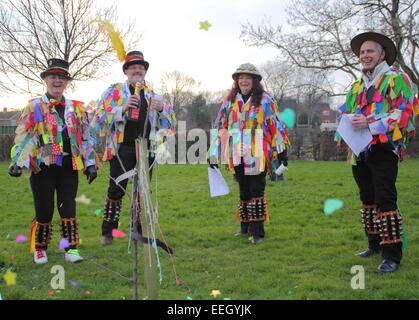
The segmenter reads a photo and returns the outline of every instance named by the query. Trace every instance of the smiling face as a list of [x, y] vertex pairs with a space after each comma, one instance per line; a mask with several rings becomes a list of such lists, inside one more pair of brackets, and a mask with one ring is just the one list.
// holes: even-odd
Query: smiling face
[[253, 86], [253, 78], [251, 75], [247, 74], [240, 74], [237, 80], [238, 81], [238, 85], [242, 94], [247, 95], [252, 90]]
[[361, 45], [360, 52], [360, 61], [362, 65], [364, 71], [368, 72], [372, 72], [378, 64], [382, 62], [383, 61], [385, 56], [385, 52], [381, 46], [380, 45], [380, 44], [374, 41], [366, 41]]
[[126, 69], [125, 68], [124, 73], [127, 77], [128, 83], [131, 85], [135, 85], [135, 83], [144, 81], [147, 71], [144, 65], [140, 64], [133, 64]]
[[47, 93], [51, 96], [57, 100], [61, 100], [61, 99], [66, 88], [70, 81], [70, 80], [65, 77], [57, 75], [47, 75], [44, 79], [47, 89]]

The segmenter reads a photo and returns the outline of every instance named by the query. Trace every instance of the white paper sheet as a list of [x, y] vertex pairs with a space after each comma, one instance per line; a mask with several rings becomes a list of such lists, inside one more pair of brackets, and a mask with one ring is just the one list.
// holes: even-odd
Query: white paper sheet
[[373, 137], [372, 136], [369, 128], [361, 129], [357, 129], [353, 126], [351, 121], [353, 114], [347, 115], [349, 114], [343, 114], [337, 130], [340, 135], [357, 157], [362, 150], [364, 150], [371, 141]]
[[210, 193], [211, 197], [213, 197], [225, 195], [229, 193], [229, 188], [219, 169], [218, 168], [214, 168], [208, 167], [208, 176], [210, 189]]

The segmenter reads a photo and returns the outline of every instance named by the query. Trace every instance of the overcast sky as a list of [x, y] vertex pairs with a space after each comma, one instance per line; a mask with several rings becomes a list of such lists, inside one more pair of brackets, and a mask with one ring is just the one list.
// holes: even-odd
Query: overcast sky
[[[159, 0], [145, 1], [117, 0], [118, 10], [121, 19], [136, 19], [138, 30], [143, 34], [138, 48], [125, 48], [127, 52], [136, 49], [142, 51], [150, 66], [146, 79], [152, 82], [156, 88], [163, 72], [178, 70], [202, 82], [201, 90], [217, 91], [230, 88], [232, 83], [231, 75], [241, 63], [248, 62], [258, 65], [277, 56], [278, 51], [273, 48], [263, 48], [247, 47], [240, 38], [241, 25], [245, 23], [259, 24], [265, 19], [270, 19], [274, 24], [287, 22], [283, 11], [287, 0]], [[67, 92], [66, 97], [85, 101], [96, 100], [109, 84], [126, 80], [122, 72], [122, 65], [115, 56], [115, 64], [109, 71], [109, 76], [99, 81], [94, 81], [78, 84], [75, 92]], [[0, 97], [0, 107], [13, 107], [24, 106], [28, 97], [20, 97], [14, 96], [7, 98]], [[200, 22], [207, 20], [211, 25], [208, 31], [200, 30]], [[110, 0], [102, 1], [98, 3], [105, 3]]]

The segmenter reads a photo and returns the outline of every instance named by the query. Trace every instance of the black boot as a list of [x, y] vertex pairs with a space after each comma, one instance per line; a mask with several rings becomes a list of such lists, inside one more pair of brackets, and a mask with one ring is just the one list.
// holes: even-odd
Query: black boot
[[384, 273], [393, 272], [397, 270], [399, 265], [395, 262], [391, 260], [385, 259], [384, 259], [380, 265], [377, 268], [375, 272], [378, 273]]

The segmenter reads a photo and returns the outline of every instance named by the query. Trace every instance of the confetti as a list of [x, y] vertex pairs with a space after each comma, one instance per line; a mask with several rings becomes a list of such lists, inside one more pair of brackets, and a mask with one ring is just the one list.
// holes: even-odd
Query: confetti
[[341, 209], [343, 206], [343, 201], [338, 199], [327, 199], [324, 204], [324, 210], [323, 208], [324, 214], [329, 215], [336, 211], [337, 210]]
[[90, 295], [92, 293], [90, 291], [86, 291], [85, 294]]
[[77, 283], [70, 280], [67, 282], [74, 286], [76, 286], [80, 288], [82, 288], [82, 285]]
[[52, 290], [48, 292], [48, 296], [50, 296], [54, 294], [54, 290]]
[[69, 247], [70, 246], [69, 242], [66, 238], [62, 238], [60, 241], [59, 245], [59, 249], [64, 249]]
[[189, 296], [185, 299], [188, 300], [193, 300], [191, 296], [190, 298]]
[[24, 242], [28, 240], [27, 237], [26, 237], [23, 235], [18, 235], [15, 240], [17, 241], [15, 242]]
[[112, 237], [124, 237], [127, 235], [124, 232], [118, 229], [113, 229], [112, 232]]
[[295, 113], [292, 109], [288, 108], [285, 108], [283, 112], [280, 113], [280, 120], [289, 128], [293, 128], [295, 124]]
[[75, 199], [76, 202], [88, 205], [89, 204], [91, 203], [91, 199], [87, 198], [83, 193], [82, 195], [76, 198]]
[[15, 258], [14, 254], [13, 256], [12, 254], [11, 259], [14, 260]]
[[17, 285], [16, 284], [16, 273], [13, 272], [9, 270], [3, 275], [3, 279], [5, 280], [7, 286]]
[[218, 290], [212, 290], [211, 294], [210, 295], [214, 297], [215, 297], [221, 294], [222, 293]]
[[102, 210], [100, 209], [98, 209], [94, 211], [94, 213], [97, 217], [98, 216], [101, 214]]
[[207, 31], [208, 31], [208, 29], [212, 26], [207, 20], [205, 21], [200, 22], [200, 29]]

